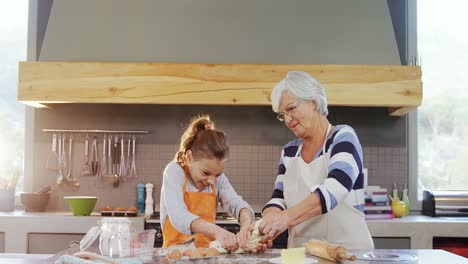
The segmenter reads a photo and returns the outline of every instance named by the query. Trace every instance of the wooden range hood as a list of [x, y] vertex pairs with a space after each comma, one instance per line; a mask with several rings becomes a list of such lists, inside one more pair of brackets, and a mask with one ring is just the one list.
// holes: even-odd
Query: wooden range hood
[[422, 95], [421, 68], [416, 66], [384, 65], [293, 65], [239, 64], [199, 64], [153, 63], [73, 62], [19, 62], [19, 73], [18, 101], [35, 106], [63, 103], [96, 103], [141, 104], [216, 105], [270, 105], [270, 93], [275, 84], [282, 79], [289, 70], [302, 70], [308, 72], [322, 83], [326, 90], [329, 106], [346, 106], [387, 107], [390, 115], [401, 116], [421, 105]]

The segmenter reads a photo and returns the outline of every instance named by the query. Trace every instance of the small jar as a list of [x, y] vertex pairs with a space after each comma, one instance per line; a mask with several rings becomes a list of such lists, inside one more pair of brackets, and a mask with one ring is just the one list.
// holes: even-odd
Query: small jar
[[103, 256], [116, 257], [125, 257], [130, 256], [130, 250], [131, 232], [134, 231], [131, 226], [131, 222], [128, 218], [124, 217], [111, 217], [107, 218], [103, 218], [99, 223], [100, 227], [99, 250]]

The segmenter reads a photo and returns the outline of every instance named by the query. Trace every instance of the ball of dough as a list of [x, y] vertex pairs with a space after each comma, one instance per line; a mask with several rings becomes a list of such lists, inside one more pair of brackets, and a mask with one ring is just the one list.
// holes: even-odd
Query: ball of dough
[[205, 256], [205, 254], [207, 250], [207, 248], [196, 248], [195, 250], [200, 252], [201, 256]]
[[193, 251], [191, 255], [191, 258], [199, 258], [203, 257], [203, 255], [202, 251], [196, 249], [194, 250]]
[[176, 249], [172, 251], [167, 255], [169, 259], [173, 259], [177, 260], [181, 258], [182, 257], [182, 253], [177, 249]]
[[219, 253], [224, 254], [228, 253], [228, 251], [222, 247], [222, 244], [217, 240], [215, 240], [211, 242], [210, 241], [209, 248], [215, 248]]
[[209, 257], [214, 256], [219, 256], [220, 254], [217, 249], [213, 248], [208, 248], [206, 251], [205, 256]]
[[187, 249], [183, 252], [183, 256], [186, 256], [191, 257], [192, 251], [191, 249]]
[[262, 236], [259, 231], [259, 226], [263, 220], [264, 219], [260, 219], [255, 222], [254, 228], [252, 232], [252, 234], [249, 240], [248, 242], [247, 240], [247, 247], [250, 251], [251, 250], [255, 249], [259, 241], [260, 241], [266, 238], [266, 234], [262, 234]]

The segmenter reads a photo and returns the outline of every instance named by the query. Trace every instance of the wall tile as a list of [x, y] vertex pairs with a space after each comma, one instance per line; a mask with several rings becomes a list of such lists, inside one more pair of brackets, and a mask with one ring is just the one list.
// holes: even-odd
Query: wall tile
[[[179, 138], [189, 117], [201, 112], [215, 112], [217, 127], [224, 130], [230, 139], [230, 155], [225, 172], [238, 193], [258, 211], [270, 198], [276, 177], [278, 160], [283, 146], [294, 137], [289, 130], [277, 122], [269, 107], [236, 107], [236, 119], [232, 119], [232, 107], [144, 106], [64, 105], [52, 110], [36, 110], [35, 168], [33, 181], [34, 191], [49, 184], [53, 187], [52, 196], [48, 206], [49, 210], [69, 210], [62, 197], [68, 195], [95, 195], [99, 197], [96, 209], [108, 205], [114, 207], [126, 207], [135, 206], [136, 198], [136, 184], [150, 182], [155, 185], [153, 198], [158, 209], [163, 171], [167, 163], [172, 160], [178, 148]], [[119, 188], [114, 188], [111, 184], [102, 182], [95, 177], [80, 176], [84, 160], [84, 135], [74, 135], [72, 167], [71, 173], [80, 180], [81, 188], [76, 192], [57, 188], [55, 184], [58, 172], [46, 169], [45, 164], [51, 153], [51, 134], [42, 132], [41, 128], [58, 128], [73, 129], [118, 129], [127, 130], [131, 129], [150, 130], [150, 134], [138, 138], [136, 152], [138, 178], [121, 182]], [[363, 147], [364, 167], [368, 168], [370, 185], [380, 185], [391, 190], [393, 182], [400, 184], [407, 183], [407, 153], [405, 141], [399, 137], [405, 128], [403, 119], [388, 118], [385, 111], [371, 109], [341, 108], [332, 110], [335, 123], [351, 124], [358, 134]], [[114, 108], [122, 117], [117, 125], [111, 122]], [[168, 109], [171, 119], [157, 114]], [[369, 126], [370, 119], [378, 119], [376, 126]], [[135, 116], [139, 116], [138, 121], [126, 123]], [[99, 146], [99, 158], [102, 152], [100, 141]], [[382, 135], [378, 141], [376, 134]]]

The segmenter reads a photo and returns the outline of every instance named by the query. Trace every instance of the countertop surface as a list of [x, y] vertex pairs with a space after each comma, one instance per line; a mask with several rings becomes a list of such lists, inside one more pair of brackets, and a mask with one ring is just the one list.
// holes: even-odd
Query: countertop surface
[[[368, 225], [391, 224], [413, 224], [417, 223], [436, 224], [448, 224], [446, 223], [452, 224], [456, 223], [463, 224], [468, 224], [468, 217], [433, 217], [422, 215], [413, 215], [400, 218], [386, 219], [368, 220], [366, 221]], [[232, 220], [216, 220], [216, 223], [229, 224], [234, 224], [239, 222], [234, 219]], [[146, 222], [151, 223], [160, 223], [160, 220], [156, 218], [152, 219], [146, 219]]]
[[[59, 211], [37, 212], [27, 212], [23, 210], [14, 210], [16, 211], [6, 212], [0, 212], [0, 218], [15, 217], [69, 217], [74, 217], [74, 218], [78, 217], [91, 218], [95, 217], [98, 218], [102, 218], [101, 214], [98, 212], [94, 212], [89, 216], [75, 216], [69, 211]], [[141, 218], [141, 219], [145, 218], [144, 214], [139, 214], [139, 215], [135, 217], [131, 217], [131, 219], [136, 218]]]
[[[88, 232], [91, 227], [96, 226], [103, 217], [99, 213], [95, 212], [88, 216], [74, 216], [70, 211], [66, 212], [39, 212], [35, 213], [22, 210], [18, 210], [10, 212], [0, 212], [0, 233], [5, 233], [5, 253], [28, 253], [28, 234], [33, 233], [73, 234], [84, 234]], [[132, 226], [136, 231], [140, 231], [144, 230], [144, 226], [145, 218], [143, 214], [141, 216], [131, 217]]]
[[[0, 233], [5, 233], [5, 252], [10, 253], [27, 253], [27, 238], [29, 233], [55, 233], [84, 234], [102, 218], [99, 213], [95, 212], [90, 216], [73, 216], [71, 212], [54, 212], [32, 213], [18, 210], [11, 212], [0, 212]], [[370, 220], [366, 222], [373, 237], [386, 238], [410, 238], [410, 249], [433, 249], [433, 237], [468, 237], [468, 217], [432, 217], [421, 215], [413, 215], [408, 217], [382, 220]], [[130, 218], [133, 222], [132, 226], [137, 230], [143, 230], [145, 221], [150, 222], [160, 222], [156, 219], [147, 219], [141, 214], [136, 217]], [[218, 224], [236, 223], [236, 220], [219, 220]]]
[[[401, 218], [374, 220], [367, 220], [366, 222], [372, 237], [385, 238], [410, 238], [410, 249], [433, 249], [433, 237], [468, 237], [468, 217], [433, 217], [422, 215], [412, 215]], [[216, 220], [216, 224], [236, 224], [238, 220]], [[160, 223], [159, 219], [146, 219], [146, 223]]]
[[[442, 263], [459, 264], [464, 264], [468, 263], [468, 259], [456, 255], [442, 250], [374, 250], [373, 253], [377, 255], [388, 255], [412, 258], [413, 260], [402, 262], [408, 264], [438, 264]], [[199, 261], [184, 261], [170, 262], [173, 263], [236, 263], [240, 264], [255, 263], [273, 263], [269, 261], [280, 256], [280, 250], [272, 249], [274, 250], [268, 250], [262, 254], [227, 254], [219, 257], [206, 259], [201, 262]], [[0, 254], [0, 264], [9, 263], [17, 264], [30, 263], [47, 263], [47, 259], [53, 255], [39, 255], [17, 254]], [[395, 263], [397, 262], [379, 261], [371, 261], [358, 259], [354, 261], [346, 261], [342, 263], [355, 264], [382, 264]], [[336, 263], [324, 259], [308, 255], [307, 258], [311, 260], [315, 263], [324, 264]], [[164, 263], [161, 257], [155, 256], [153, 263]], [[358, 258], [363, 255], [363, 252], [355, 251], [354, 253]]]

